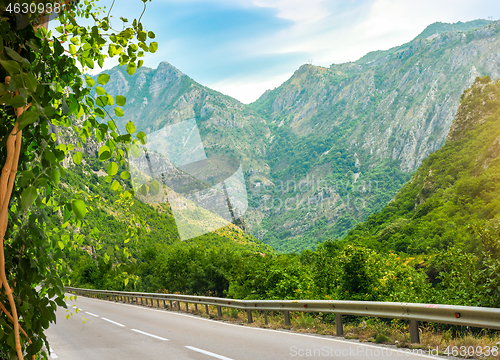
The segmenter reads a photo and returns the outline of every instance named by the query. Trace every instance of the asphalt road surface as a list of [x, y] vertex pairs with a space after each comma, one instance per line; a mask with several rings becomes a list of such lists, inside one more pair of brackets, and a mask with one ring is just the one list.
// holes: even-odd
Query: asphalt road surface
[[57, 314], [57, 323], [51, 325], [46, 334], [51, 346], [53, 359], [70, 360], [115, 360], [142, 359], [251, 360], [307, 359], [400, 359], [405, 360], [438, 359], [427, 351], [421, 350], [424, 354], [410, 353], [410, 349], [399, 349], [322, 336], [311, 335], [243, 326], [207, 319], [184, 313], [82, 297], [78, 297], [77, 301], [68, 301], [68, 306], [77, 306], [81, 309], [77, 315], [73, 307], [73, 314], [68, 321], [66, 309], [59, 308]]

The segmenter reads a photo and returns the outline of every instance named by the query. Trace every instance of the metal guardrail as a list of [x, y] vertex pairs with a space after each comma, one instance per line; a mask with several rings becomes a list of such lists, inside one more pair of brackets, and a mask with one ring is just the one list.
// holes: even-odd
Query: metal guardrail
[[177, 306], [180, 311], [180, 303], [185, 302], [187, 311], [189, 307], [188, 303], [195, 304], [196, 311], [198, 304], [204, 305], [208, 315], [208, 305], [217, 306], [218, 316], [222, 317], [222, 307], [236, 308], [247, 312], [247, 319], [249, 323], [253, 322], [252, 311], [264, 311], [266, 325], [267, 323], [267, 311], [273, 311], [284, 312], [285, 326], [290, 326], [290, 312], [318, 312], [335, 314], [336, 330], [338, 337], [343, 335], [342, 315], [351, 315], [410, 320], [410, 338], [412, 343], [419, 343], [418, 322], [430, 322], [500, 330], [500, 308], [473, 307], [463, 306], [410, 303], [400, 303], [357, 301], [327, 300], [241, 300], [211, 297], [170, 294], [113, 291], [85, 289], [66, 287], [66, 291], [73, 294], [131, 303], [135, 297], [137, 303], [150, 300], [153, 307], [155, 299], [159, 308], [161, 299], [165, 308], [167, 308], [165, 301], [169, 301], [170, 308], [174, 308], [173, 302], [177, 302]]

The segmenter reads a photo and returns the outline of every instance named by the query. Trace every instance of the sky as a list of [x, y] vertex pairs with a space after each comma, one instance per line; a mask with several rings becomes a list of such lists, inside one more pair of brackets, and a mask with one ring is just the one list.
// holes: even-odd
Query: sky
[[[144, 59], [144, 66], [156, 68], [160, 62], [167, 61], [199, 83], [233, 97], [246, 104], [254, 101], [268, 89], [273, 89], [283, 83], [302, 65], [308, 63], [319, 66], [327, 67], [333, 64], [355, 61], [370, 51], [383, 50], [406, 43], [415, 37], [430, 24], [438, 21], [451, 23], [479, 19], [500, 20], [500, 1], [496, 0], [151, 0], [141, 20], [148, 30], [155, 32], [159, 48], [155, 54], [147, 54]], [[139, 16], [143, 6], [141, 0], [116, 0], [111, 13], [114, 17], [112, 24], [115, 28], [121, 26], [120, 15], [131, 20]], [[111, 0], [99, 0], [98, 4], [109, 7]], [[105, 69], [113, 67], [116, 62], [105, 62]]]

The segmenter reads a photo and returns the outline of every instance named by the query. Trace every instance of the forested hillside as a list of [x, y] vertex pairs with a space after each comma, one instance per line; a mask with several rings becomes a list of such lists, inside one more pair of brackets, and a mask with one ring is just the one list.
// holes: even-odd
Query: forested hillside
[[[319, 245], [316, 251], [305, 250], [300, 254], [275, 254], [233, 228], [223, 230], [229, 232], [209, 235], [188, 243], [176, 241], [171, 228], [166, 232], [172, 236], [141, 237], [137, 249], [136, 282], [125, 285], [111, 263], [96, 263], [91, 256], [81, 250], [67, 253], [75, 269], [67, 275], [75, 285], [115, 289], [131, 289], [204, 295], [208, 294], [248, 299], [332, 299], [415, 302], [488, 306], [496, 307], [500, 302], [500, 236], [498, 228], [500, 205], [498, 198], [500, 191], [500, 81], [494, 82], [485, 77], [475, 81], [474, 85], [463, 94], [460, 107], [444, 147], [429, 156], [418, 169], [413, 178], [382, 211], [369, 217], [367, 221], [359, 225], [343, 240], [331, 240]], [[148, 217], [147, 205], [135, 204], [141, 213]], [[159, 226], [154, 222], [150, 226], [152, 231]], [[170, 219], [167, 211], [163, 219]], [[88, 222], [97, 222], [93, 216]], [[114, 216], [107, 214], [112, 221]]]
[[343, 241], [350, 243], [361, 242], [378, 249], [389, 249], [413, 254], [430, 253], [453, 246], [457, 246], [468, 252], [477, 252], [499, 237], [498, 229], [500, 206], [500, 130], [500, 82], [491, 82], [489, 76], [475, 81], [474, 86], [462, 94], [460, 107], [443, 148], [430, 155], [422, 164], [412, 179], [382, 211], [369, 217], [365, 222], [355, 227]]
[[[180, 241], [175, 221], [168, 203], [147, 204], [136, 198], [119, 197], [114, 192], [106, 174], [100, 169], [107, 166], [107, 162], [103, 163], [92, 156], [86, 155], [80, 166], [71, 166], [67, 169], [61, 185], [67, 187], [89, 201], [92, 207], [86, 214], [85, 223], [79, 228], [68, 234], [62, 233], [53, 235], [60, 236], [61, 246], [65, 253], [70, 270], [63, 275], [72, 283], [97, 288], [124, 288], [130, 280], [129, 288], [148, 288], [148, 279], [144, 269], [150, 267], [152, 272], [157, 273], [152, 260], [157, 256], [165, 256], [174, 249], [188, 249], [194, 245], [208, 252], [218, 249], [229, 248], [235, 251], [254, 253], [273, 253], [272, 249], [244, 232], [237, 226], [230, 224], [211, 233], [186, 241]], [[54, 227], [64, 229], [65, 215], [61, 213], [62, 218], [54, 214], [51, 220]], [[70, 248], [66, 247], [70, 236], [77, 240], [78, 247]], [[131, 187], [130, 179], [120, 179], [121, 186]], [[138, 233], [134, 234], [128, 229], [130, 225], [137, 228]], [[115, 267], [116, 263], [127, 265], [119, 268]], [[213, 258], [213, 268], [218, 268]]]

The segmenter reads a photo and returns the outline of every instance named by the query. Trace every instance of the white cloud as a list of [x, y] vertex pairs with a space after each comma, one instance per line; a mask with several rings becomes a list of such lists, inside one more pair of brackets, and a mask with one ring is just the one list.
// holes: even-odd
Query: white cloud
[[311, 23], [322, 19], [328, 16], [330, 12], [328, 8], [325, 4], [328, 0], [310, 0], [306, 1], [300, 0], [252, 0], [253, 5], [260, 7], [275, 8], [278, 12], [278, 17], [289, 20], [302, 23]]
[[271, 77], [260, 77], [236, 78], [226, 79], [222, 81], [211, 84], [204, 84], [209, 87], [220, 92], [231, 96], [243, 103], [248, 104], [256, 100], [268, 89], [274, 89], [280, 85], [289, 78], [290, 74], [287, 73]]

